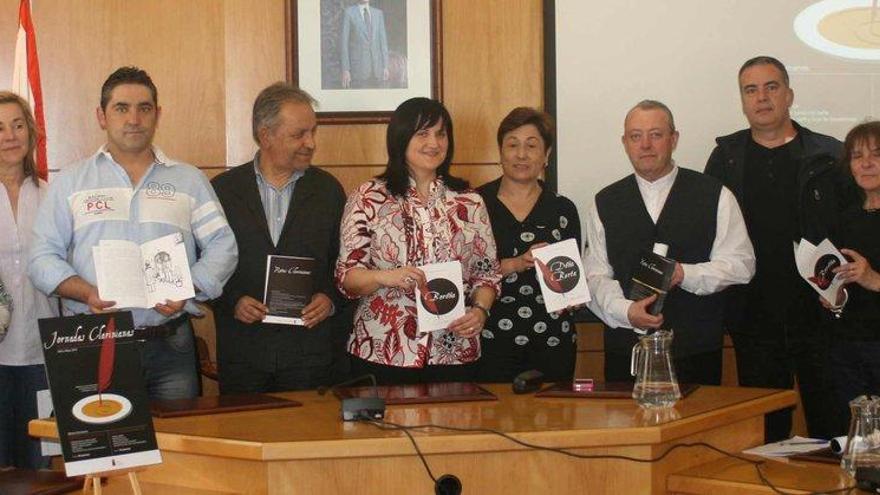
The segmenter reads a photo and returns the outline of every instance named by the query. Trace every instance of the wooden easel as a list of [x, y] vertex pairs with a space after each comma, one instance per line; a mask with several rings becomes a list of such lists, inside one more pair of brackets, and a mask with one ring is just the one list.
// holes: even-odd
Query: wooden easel
[[[136, 469], [134, 470], [124, 470], [96, 473], [90, 475], [86, 475], [82, 491], [83, 494], [102, 495], [101, 478], [116, 478], [127, 475], [132, 491], [133, 495], [142, 495], [142, 492], [137, 475], [137, 472], [142, 469]], [[91, 485], [91, 493], [88, 487]]]

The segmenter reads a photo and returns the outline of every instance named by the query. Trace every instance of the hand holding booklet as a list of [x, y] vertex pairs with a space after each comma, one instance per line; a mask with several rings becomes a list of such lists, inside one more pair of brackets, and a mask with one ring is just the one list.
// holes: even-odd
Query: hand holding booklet
[[416, 287], [416, 293], [418, 324], [418, 330], [422, 333], [445, 329], [456, 319], [465, 314], [462, 270], [460, 261], [452, 261], [450, 262], [429, 264], [419, 267], [423, 272], [426, 278], [426, 284], [421, 287]]
[[849, 262], [827, 238], [815, 246], [804, 238], [798, 243], [794, 243], [796, 265], [801, 276], [808, 284], [828, 302], [833, 303], [837, 302], [837, 295], [840, 288], [843, 284], [840, 277], [833, 270]]
[[124, 240], [101, 240], [98, 246], [92, 247], [99, 297], [105, 301], [115, 301], [115, 308], [153, 308], [156, 304], [193, 298], [195, 294], [185, 246], [181, 233], [175, 233], [140, 244]]
[[302, 312], [303, 308], [308, 305], [312, 298], [313, 284], [312, 274], [314, 269], [315, 258], [275, 255], [268, 255], [263, 303], [268, 307], [268, 312], [262, 322], [266, 323], [296, 325], [303, 325]]
[[666, 257], [668, 246], [660, 243], [655, 243], [653, 250], [641, 252], [638, 264], [634, 268], [630, 287], [627, 298], [633, 301], [638, 301], [656, 295], [656, 299], [648, 308], [649, 313], [656, 316], [661, 313], [667, 295], [671, 288], [676, 264], [674, 260]]
[[571, 307], [586, 304], [592, 299], [587, 285], [578, 244], [573, 238], [551, 244], [532, 250], [538, 280], [547, 312], [556, 312]]

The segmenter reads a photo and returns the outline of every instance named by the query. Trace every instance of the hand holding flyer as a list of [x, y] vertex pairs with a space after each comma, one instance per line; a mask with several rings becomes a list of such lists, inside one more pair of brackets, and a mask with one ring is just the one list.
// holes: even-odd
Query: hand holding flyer
[[803, 238], [799, 243], [794, 243], [796, 265], [802, 278], [827, 301], [833, 304], [836, 303], [838, 291], [843, 284], [840, 276], [832, 270], [847, 263], [846, 259], [828, 239], [823, 240], [817, 247]]
[[315, 263], [314, 258], [276, 255], [268, 255], [263, 303], [270, 309], [262, 322], [267, 323], [303, 326], [302, 309], [310, 303], [313, 293], [313, 282], [312, 275]]
[[419, 332], [427, 332], [446, 329], [450, 323], [465, 314], [462, 269], [459, 261], [453, 261], [442, 263], [430, 264], [419, 267], [425, 275], [426, 279], [425, 285], [421, 287], [416, 287], [416, 295]]
[[584, 270], [577, 242], [573, 239], [569, 239], [532, 250], [534, 256], [536, 269], [536, 276], [540, 285], [547, 312], [556, 312], [571, 307], [586, 304], [591, 298], [584, 274]]

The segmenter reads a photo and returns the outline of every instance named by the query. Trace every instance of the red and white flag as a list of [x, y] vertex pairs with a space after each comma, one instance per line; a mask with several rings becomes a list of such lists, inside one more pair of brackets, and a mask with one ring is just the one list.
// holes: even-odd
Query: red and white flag
[[16, 43], [14, 62], [12, 90], [28, 101], [33, 110], [38, 130], [36, 153], [37, 172], [40, 178], [46, 180], [48, 175], [45, 123], [41, 83], [40, 73], [36, 42], [36, 36], [31, 11], [30, 0], [20, 0], [19, 15], [19, 26]]

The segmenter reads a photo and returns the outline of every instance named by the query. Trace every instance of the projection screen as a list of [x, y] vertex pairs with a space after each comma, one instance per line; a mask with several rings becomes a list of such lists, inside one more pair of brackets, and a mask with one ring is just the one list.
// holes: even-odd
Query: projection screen
[[612, 1], [548, 0], [545, 6], [547, 69], [547, 106], [558, 120], [558, 140], [555, 170], [559, 192], [576, 202], [583, 220], [597, 190], [632, 172], [620, 141], [625, 113], [637, 102], [647, 98], [661, 100], [672, 109], [681, 137], [674, 157], [679, 166], [702, 170], [714, 145], [714, 138], [747, 127], [740, 105], [736, 72], [744, 61], [759, 54], [777, 57], [787, 65], [795, 95], [792, 117], [802, 125], [842, 139], [851, 126], [875, 114], [880, 87], [880, 13], [873, 11], [875, 0], [663, 0], [616, 0]]

